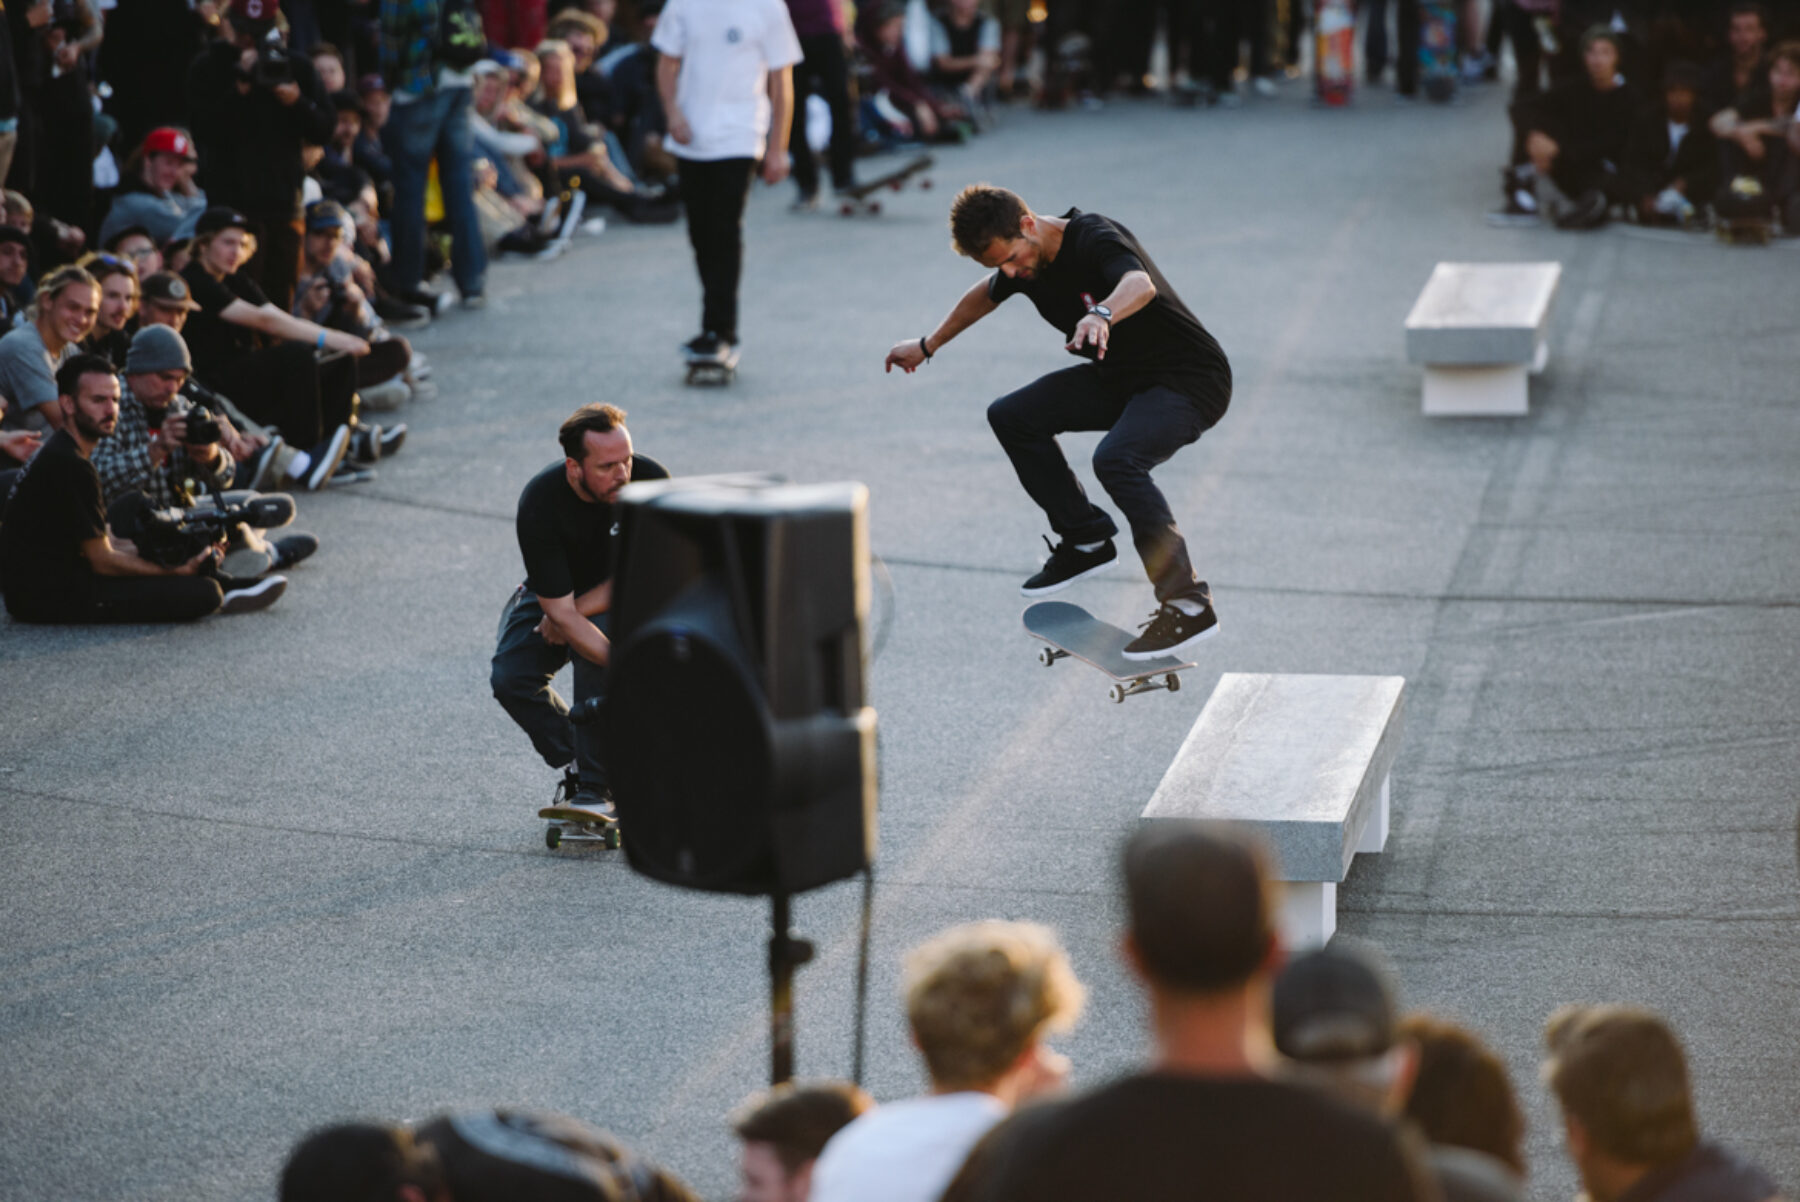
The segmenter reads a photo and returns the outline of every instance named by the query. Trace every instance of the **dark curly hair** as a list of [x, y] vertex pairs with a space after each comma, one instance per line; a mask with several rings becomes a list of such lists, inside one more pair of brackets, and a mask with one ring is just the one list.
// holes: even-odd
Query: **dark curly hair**
[[953, 248], [961, 255], [977, 259], [997, 240], [1011, 240], [1020, 236], [1022, 219], [1030, 212], [1022, 199], [1011, 191], [984, 183], [966, 186], [953, 201], [950, 217]]

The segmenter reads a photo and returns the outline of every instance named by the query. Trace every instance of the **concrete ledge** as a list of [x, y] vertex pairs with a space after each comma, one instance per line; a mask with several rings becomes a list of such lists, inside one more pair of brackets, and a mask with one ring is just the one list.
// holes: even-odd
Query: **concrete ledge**
[[1549, 314], [1560, 282], [1561, 264], [1554, 262], [1500, 263], [1442, 263], [1437, 264], [1404, 324], [1408, 362], [1438, 366], [1487, 366], [1534, 363], [1546, 341]]

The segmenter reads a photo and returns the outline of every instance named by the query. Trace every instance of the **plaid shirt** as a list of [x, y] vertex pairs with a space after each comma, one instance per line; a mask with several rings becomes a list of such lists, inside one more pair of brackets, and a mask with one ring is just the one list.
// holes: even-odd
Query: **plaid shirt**
[[[119, 417], [114, 432], [98, 441], [90, 459], [100, 477], [107, 505], [111, 505], [121, 494], [135, 490], [147, 494], [158, 509], [188, 504], [179, 491], [182, 481], [190, 479], [201, 485], [214, 484], [222, 490], [229, 488], [237, 467], [231, 454], [221, 446], [217, 461], [210, 467], [194, 462], [183, 448], [174, 448], [160, 468], [153, 462], [150, 452], [151, 438], [144, 407], [121, 378], [122, 388]], [[181, 415], [193, 407], [191, 400], [179, 394], [170, 400], [165, 416]]]

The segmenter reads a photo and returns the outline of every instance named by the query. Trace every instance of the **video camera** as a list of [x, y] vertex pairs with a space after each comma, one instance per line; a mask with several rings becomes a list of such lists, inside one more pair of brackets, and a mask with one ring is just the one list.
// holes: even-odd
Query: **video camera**
[[[220, 443], [223, 432], [215, 415], [203, 405], [197, 404], [183, 414], [187, 424], [185, 445], [200, 446]], [[145, 406], [145, 423], [152, 432], [160, 429], [167, 414], [166, 408], [158, 409]]]
[[270, 28], [257, 45], [257, 59], [248, 73], [249, 82], [257, 86], [269, 89], [295, 82], [291, 51], [278, 28]]
[[124, 493], [109, 506], [108, 523], [114, 534], [135, 544], [141, 557], [165, 567], [178, 567], [227, 537], [239, 523], [263, 529], [288, 525], [295, 516], [294, 498], [281, 493], [255, 495], [244, 501], [228, 502], [215, 488], [205, 504], [158, 509], [143, 492]]

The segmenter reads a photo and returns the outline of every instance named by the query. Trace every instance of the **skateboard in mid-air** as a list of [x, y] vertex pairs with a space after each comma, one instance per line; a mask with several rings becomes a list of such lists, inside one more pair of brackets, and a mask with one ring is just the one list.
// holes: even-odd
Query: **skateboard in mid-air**
[[686, 384], [691, 385], [724, 385], [733, 382], [740, 357], [740, 349], [735, 344], [724, 348], [712, 355], [702, 355], [684, 350], [686, 369]]
[[[861, 214], [876, 215], [881, 212], [881, 202], [870, 198], [882, 190], [902, 191], [908, 180], [930, 168], [935, 161], [932, 155], [922, 154], [913, 159], [899, 169], [845, 190], [839, 194], [841, 215], [846, 217]], [[917, 186], [923, 190], [931, 188], [931, 180], [927, 177], [919, 180]]]
[[1058, 600], [1033, 604], [1023, 612], [1023, 623], [1028, 633], [1048, 644], [1038, 651], [1038, 660], [1048, 668], [1061, 658], [1074, 657], [1102, 671], [1114, 681], [1108, 694], [1115, 703], [1121, 703], [1129, 696], [1157, 690], [1180, 691], [1180, 672], [1197, 665], [1171, 656], [1148, 660], [1128, 660], [1122, 652], [1133, 637], [1125, 631], [1095, 617], [1079, 606]]
[[554, 851], [564, 844], [584, 844], [597, 843], [609, 850], [617, 850], [621, 845], [619, 826], [615, 819], [572, 804], [578, 784], [572, 776], [565, 776], [556, 789], [550, 805], [539, 810], [537, 816], [548, 821], [545, 837], [546, 846]]

